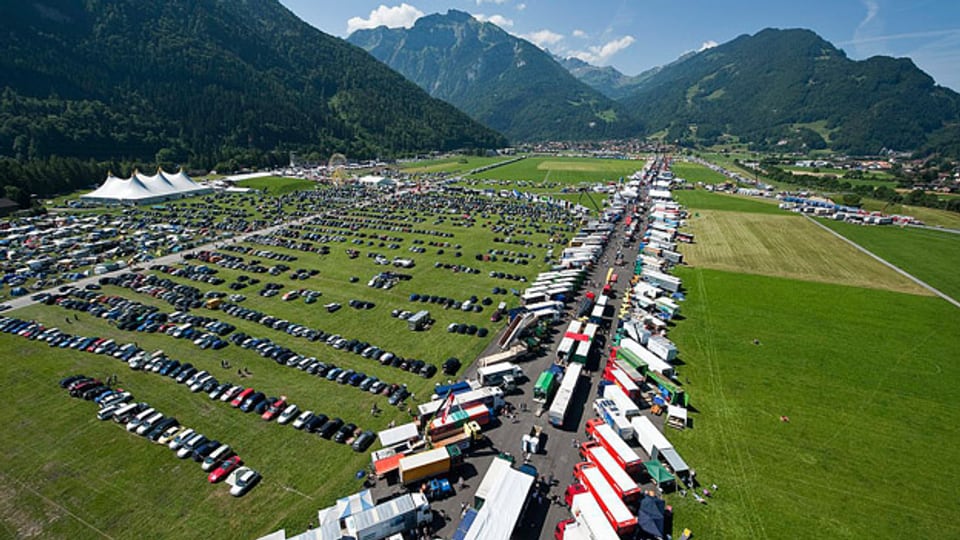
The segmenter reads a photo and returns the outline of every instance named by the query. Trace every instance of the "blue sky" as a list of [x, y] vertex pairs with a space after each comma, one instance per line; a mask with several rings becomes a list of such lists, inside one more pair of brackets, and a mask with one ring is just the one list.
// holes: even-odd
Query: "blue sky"
[[812, 29], [857, 60], [880, 54], [910, 58], [940, 84], [960, 91], [960, 0], [807, 0], [802, 2], [774, 0], [450, 0], [406, 0], [402, 1], [366, 0], [280, 0], [286, 6], [310, 24], [330, 34], [345, 38], [353, 29], [384, 24], [388, 26], [409, 26], [420, 15], [458, 9], [495, 22], [506, 30], [563, 56], [576, 56], [598, 65], [611, 65], [629, 75], [669, 62], [686, 52], [725, 42], [745, 33], [753, 34], [766, 27]]

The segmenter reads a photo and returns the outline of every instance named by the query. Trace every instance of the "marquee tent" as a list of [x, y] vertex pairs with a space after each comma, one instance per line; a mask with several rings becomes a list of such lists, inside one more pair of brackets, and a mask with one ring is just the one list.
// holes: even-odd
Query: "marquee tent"
[[124, 179], [108, 174], [106, 181], [97, 189], [87, 194], [81, 196], [81, 200], [111, 204], [147, 204], [203, 194], [211, 192], [211, 188], [197, 184], [181, 170], [174, 174], [167, 173], [159, 168], [154, 176], [148, 176], [137, 171], [129, 178]]

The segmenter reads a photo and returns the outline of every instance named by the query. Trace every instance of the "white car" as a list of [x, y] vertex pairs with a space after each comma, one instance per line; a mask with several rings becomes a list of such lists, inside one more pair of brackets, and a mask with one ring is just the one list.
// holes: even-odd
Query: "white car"
[[187, 440], [195, 434], [195, 430], [191, 428], [187, 428], [179, 433], [168, 443], [168, 447], [172, 450], [179, 450], [180, 448], [185, 442]]
[[242, 467], [235, 472], [233, 485], [230, 490], [230, 495], [237, 497], [244, 495], [248, 491], [260, 480], [261, 476], [256, 470], [246, 467]]
[[150, 407], [136, 415], [127, 423], [126, 428], [127, 432], [132, 432], [136, 430], [142, 422], [143, 420], [152, 415], [156, 412], [154, 408]]
[[286, 424], [290, 422], [299, 412], [298, 406], [294, 404], [290, 404], [282, 411], [277, 420], [277, 424]]
[[154, 426], [164, 418], [164, 414], [160, 412], [156, 412], [142, 421], [136, 429], [136, 433], [139, 435], [144, 435], [151, 430], [153, 426]]
[[231, 447], [227, 444], [222, 444], [218, 447], [205, 458], [201, 466], [203, 471], [208, 472], [217, 467], [221, 462], [229, 457], [233, 454]]
[[102, 421], [111, 419], [116, 411], [122, 407], [122, 403], [116, 403], [107, 406], [97, 412], [97, 418]]
[[306, 422], [310, 420], [314, 415], [313, 411], [307, 410], [301, 413], [294, 421], [292, 425], [295, 429], [299, 430], [303, 428]]
[[220, 396], [219, 400], [223, 402], [228, 402], [232, 400], [236, 395], [242, 391], [245, 387], [241, 385], [233, 385], [228, 389]]
[[207, 373], [196, 381], [189, 387], [190, 391], [195, 393], [200, 391], [203, 387], [209, 380], [213, 379], [213, 375], [208, 373]]
[[208, 374], [207, 370], [202, 370], [197, 372], [187, 379], [185, 384], [187, 387], [191, 387], [199, 380]]
[[192, 436], [185, 440], [177, 451], [177, 458], [184, 459], [190, 456], [195, 448], [208, 440], [203, 434], [195, 433]]

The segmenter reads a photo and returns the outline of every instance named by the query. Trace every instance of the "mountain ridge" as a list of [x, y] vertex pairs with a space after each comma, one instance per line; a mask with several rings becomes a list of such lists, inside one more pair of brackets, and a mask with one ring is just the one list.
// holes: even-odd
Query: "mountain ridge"
[[450, 10], [445, 14], [432, 14], [419, 18], [410, 29], [381, 27], [356, 31], [347, 38], [402, 74], [432, 95], [450, 102], [480, 122], [516, 140], [562, 140], [628, 137], [639, 134], [640, 125], [625, 108], [575, 78], [547, 53], [531, 43], [508, 33], [492, 23], [479, 21], [464, 11]]
[[359, 49], [308, 25], [275, 0], [170, 0], [89, 0], [37, 1], [25, 6], [5, 0], [7, 17], [0, 21], [0, 91], [0, 154], [24, 160], [57, 155], [87, 158], [151, 160], [160, 156], [206, 168], [229, 157], [251, 162], [264, 153], [291, 150], [311, 151], [326, 155], [339, 151], [355, 157], [404, 154], [435, 149], [493, 148], [507, 143], [501, 135], [477, 124], [448, 104], [433, 98]]

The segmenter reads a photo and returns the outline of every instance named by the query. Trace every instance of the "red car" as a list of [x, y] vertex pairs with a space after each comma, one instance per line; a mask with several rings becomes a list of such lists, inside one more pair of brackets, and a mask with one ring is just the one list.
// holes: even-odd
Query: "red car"
[[254, 387], [247, 387], [242, 391], [231, 401], [231, 405], [235, 408], [239, 407], [244, 401], [248, 397], [254, 392]]
[[208, 475], [208, 481], [211, 483], [216, 483], [228, 477], [230, 473], [231, 473], [243, 463], [241, 457], [234, 455], [221, 463], [221, 464]]
[[270, 421], [274, 419], [279, 413], [283, 411], [287, 404], [285, 395], [281, 397], [275, 401], [265, 410], [261, 416], [262, 420]]

